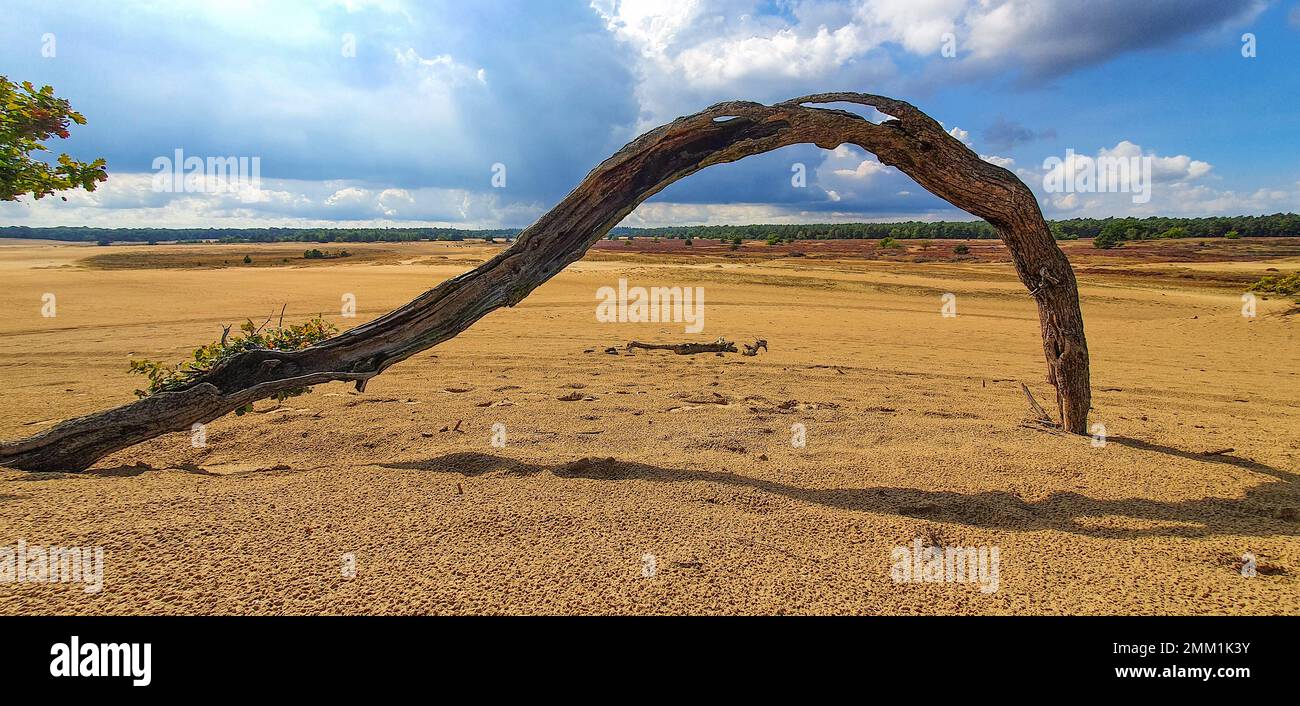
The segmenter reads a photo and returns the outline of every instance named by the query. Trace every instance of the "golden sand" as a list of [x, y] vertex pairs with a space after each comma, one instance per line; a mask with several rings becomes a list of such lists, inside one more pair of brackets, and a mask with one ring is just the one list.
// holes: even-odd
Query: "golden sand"
[[[623, 256], [608, 249], [567, 269], [514, 309], [498, 310], [455, 339], [388, 370], [360, 394], [340, 382], [208, 424], [203, 449], [178, 432], [112, 455], [83, 474], [36, 474], [0, 469], [0, 545], [103, 546], [104, 588], [93, 595], [72, 584], [0, 583], [0, 614], [558, 613], [1079, 614], [1269, 614], [1300, 613], [1300, 348], [1287, 301], [1260, 301], [1256, 318], [1241, 316], [1241, 289], [1176, 276], [1116, 277], [1114, 271], [1080, 275], [1093, 366], [1094, 422], [1105, 425], [1106, 443], [1034, 428], [1020, 383], [1052, 409], [1034, 306], [1007, 264]], [[264, 267], [266, 259], [293, 257], [296, 246], [132, 246], [131, 255], [227, 247], [236, 263], [249, 252], [259, 267], [100, 269], [83, 262], [105, 248], [0, 240], [0, 377], [4, 391], [0, 438], [24, 437], [62, 419], [130, 401], [143, 381], [125, 372], [130, 357], [178, 361], [229, 324], [286, 312], [286, 322], [321, 314], [345, 328], [376, 317], [499, 250], [484, 244], [341, 245], [364, 259]], [[631, 284], [705, 287], [705, 331], [689, 336], [680, 324], [598, 323], [595, 292], [622, 277]], [[987, 593], [968, 583], [894, 583], [890, 552], [921, 537], [928, 545], [999, 548], [1000, 589]], [[710, 341], [717, 337], [771, 345], [756, 357], [603, 352], [629, 342]], [[1300, 269], [1292, 259], [1222, 264], [1226, 273]], [[338, 317], [344, 293], [356, 295], [357, 318]], [[1256, 556], [1260, 572], [1246, 578], [1238, 568], [1243, 554]], [[957, 317], [940, 316], [941, 295], [956, 294]], [[57, 317], [40, 316], [44, 293], [56, 294]], [[505, 425], [505, 447], [493, 446], [493, 424]], [[806, 446], [791, 445], [798, 423], [806, 428]]]

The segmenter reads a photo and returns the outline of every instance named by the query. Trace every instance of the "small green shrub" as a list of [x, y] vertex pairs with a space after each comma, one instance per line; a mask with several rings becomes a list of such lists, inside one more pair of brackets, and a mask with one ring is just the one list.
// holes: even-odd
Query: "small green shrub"
[[1250, 287], [1250, 291], [1275, 294], [1286, 296], [1300, 295], [1300, 271], [1289, 274], [1269, 275], [1263, 277]]
[[[249, 320], [240, 327], [241, 334], [231, 337], [224, 333], [222, 339], [195, 349], [192, 360], [168, 366], [161, 362], [147, 359], [129, 361], [129, 373], [145, 376], [149, 383], [146, 389], [138, 389], [133, 392], [142, 398], [156, 393], [181, 389], [221, 363], [242, 352], [260, 349], [286, 351], [300, 350], [328, 338], [338, 331], [333, 324], [317, 317], [301, 324], [263, 329]], [[309, 388], [295, 388], [278, 393], [273, 397], [278, 401], [307, 392]], [[245, 413], [245, 409], [237, 410], [237, 414]]]
[[970, 250], [969, 246], [963, 243], [962, 243], [955, 246], [954, 253], [958, 255], [964, 255], [969, 254]]
[[350, 257], [351, 253], [346, 250], [342, 250], [333, 253], [322, 251], [315, 248], [304, 251], [303, 259], [333, 259]]

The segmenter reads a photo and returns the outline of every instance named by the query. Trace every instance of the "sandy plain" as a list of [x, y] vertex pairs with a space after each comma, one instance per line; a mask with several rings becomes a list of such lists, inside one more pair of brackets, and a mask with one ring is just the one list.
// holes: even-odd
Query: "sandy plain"
[[[105, 552], [103, 591], [88, 594], [74, 584], [0, 583], [0, 614], [499, 614], [503, 613], [770, 614], [1300, 614], [1300, 355], [1295, 308], [1287, 299], [1260, 300], [1253, 319], [1241, 314], [1245, 284], [1270, 270], [1300, 270], [1300, 239], [1143, 243], [1103, 254], [1082, 243], [1065, 244], [1079, 274], [1093, 369], [1093, 422], [1105, 425], [1106, 443], [1044, 430], [1029, 422], [1022, 381], [1051, 409], [1035, 309], [996, 242], [972, 242], [972, 257], [954, 260], [948, 241], [882, 256], [870, 245], [803, 243], [790, 247], [604, 243], [512, 309], [497, 310], [458, 337], [386, 371], [362, 395], [340, 382], [208, 424], [202, 449], [183, 431], [111, 455], [85, 474], [35, 474], [0, 468], [0, 545], [100, 546]], [[304, 264], [301, 245], [80, 246], [33, 241], [0, 241], [0, 439], [23, 437], [65, 418], [128, 402], [141, 381], [125, 372], [130, 357], [179, 362], [229, 324], [285, 312], [287, 322], [321, 313], [344, 329], [371, 319], [487, 259], [502, 246], [482, 243], [343, 244], [355, 257]], [[594, 317], [598, 287], [642, 284], [704, 287], [705, 330], [687, 335], [681, 323], [601, 323]], [[920, 539], [935, 546], [998, 547], [999, 590], [986, 593], [973, 583], [896, 583], [891, 575], [893, 549]], [[718, 337], [770, 343], [757, 357], [603, 352], [630, 341], [708, 341]], [[346, 292], [357, 298], [356, 318], [338, 315]], [[941, 316], [943, 294], [956, 295], [957, 317]], [[57, 316], [41, 316], [44, 293], [56, 294]], [[1258, 560], [1255, 577], [1239, 571], [1247, 552]], [[493, 446], [493, 424], [505, 425], [505, 447]], [[805, 446], [792, 445], [798, 423], [806, 430]]]

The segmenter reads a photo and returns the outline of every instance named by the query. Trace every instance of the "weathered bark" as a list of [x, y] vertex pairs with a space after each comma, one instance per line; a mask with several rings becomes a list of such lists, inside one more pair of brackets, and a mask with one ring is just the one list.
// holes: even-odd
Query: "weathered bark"
[[[107, 454], [168, 432], [188, 430], [193, 423], [210, 421], [251, 402], [287, 389], [339, 380], [354, 381], [358, 388], [393, 364], [455, 336], [494, 309], [519, 303], [534, 289], [580, 257], [639, 204], [672, 183], [705, 168], [799, 143], [812, 143], [829, 150], [847, 142], [863, 147], [950, 203], [990, 222], [1010, 249], [1019, 277], [1037, 301], [1050, 382], [1056, 386], [1062, 427], [1084, 435], [1090, 399], [1088, 358], [1074, 272], [1051, 236], [1032, 192], [1011, 172], [984, 161], [925, 114], [904, 101], [854, 92], [810, 95], [770, 106], [749, 102], [723, 102], [644, 134], [592, 170], [572, 192], [519, 236], [515, 244], [471, 272], [452, 278], [386, 315], [303, 350], [291, 352], [260, 350], [241, 353], [179, 391], [157, 394], [124, 406], [65, 421], [27, 439], [0, 444], [0, 465], [32, 470], [81, 470]], [[877, 125], [853, 113], [804, 105], [843, 102], [872, 106], [893, 118]]]

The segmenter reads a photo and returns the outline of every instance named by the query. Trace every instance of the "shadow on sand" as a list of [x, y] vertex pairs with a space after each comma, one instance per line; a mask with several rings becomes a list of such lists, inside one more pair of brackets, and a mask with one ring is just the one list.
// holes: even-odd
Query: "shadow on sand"
[[[1300, 536], [1300, 526], [1295, 513], [1300, 501], [1300, 476], [1247, 459], [1225, 455], [1207, 455], [1122, 437], [1109, 437], [1108, 441], [1138, 449], [1210, 463], [1227, 464], [1278, 478], [1250, 489], [1244, 498], [1210, 498], [1170, 502], [1137, 498], [1102, 500], [1071, 492], [1056, 492], [1030, 503], [1009, 492], [995, 491], [971, 494], [893, 487], [813, 489], [727, 472], [668, 468], [607, 458], [590, 458], [557, 465], [540, 465], [485, 453], [452, 453], [421, 461], [378, 464], [385, 468], [479, 475], [494, 472], [523, 476], [546, 472], [562, 477], [615, 481], [638, 480], [669, 483], [701, 481], [753, 489], [807, 503], [851, 511], [892, 514], [1010, 531], [1059, 530], [1090, 537], [1124, 539], [1152, 536], [1203, 537], [1217, 535]], [[1179, 524], [1137, 529], [1096, 526], [1080, 523], [1081, 518], [1118, 516], [1147, 521]]]

